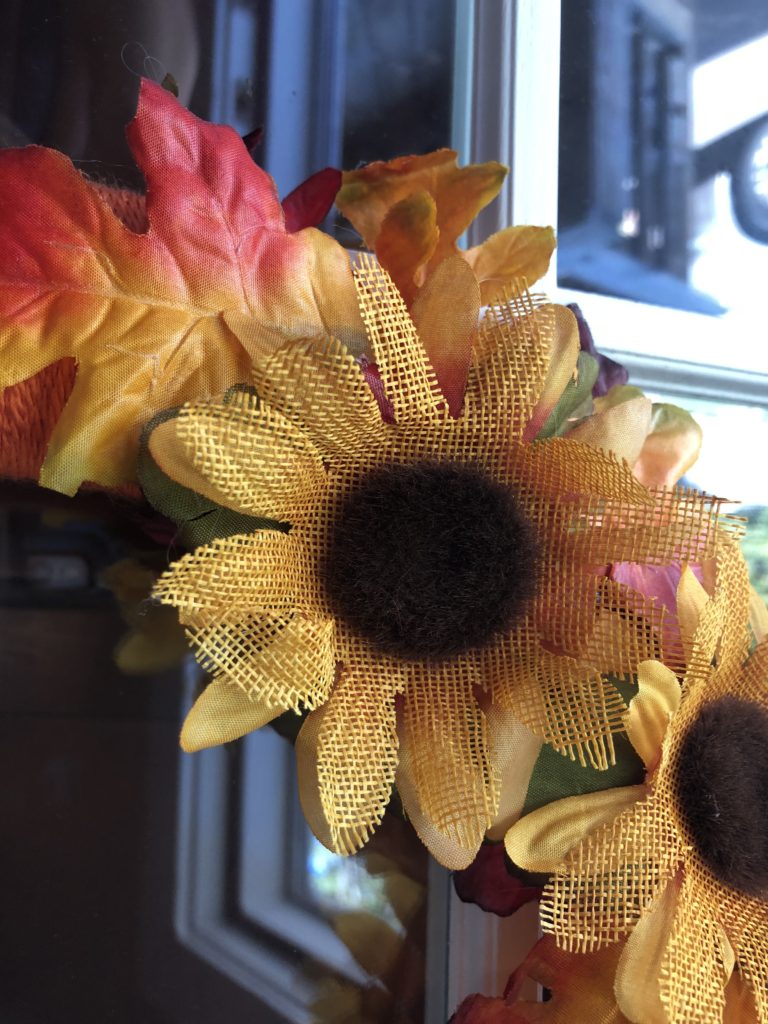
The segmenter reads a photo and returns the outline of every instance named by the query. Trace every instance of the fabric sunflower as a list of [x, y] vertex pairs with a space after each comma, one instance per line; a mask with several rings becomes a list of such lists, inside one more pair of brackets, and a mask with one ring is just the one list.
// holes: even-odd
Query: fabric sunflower
[[[181, 743], [188, 750], [231, 740], [289, 710], [311, 709], [296, 742], [303, 811], [319, 839], [336, 852], [350, 853], [362, 845], [381, 818], [396, 780], [407, 814], [438, 861], [454, 869], [468, 866], [496, 815], [519, 813], [540, 738], [580, 762], [605, 767], [613, 756], [612, 734], [621, 728], [625, 704], [603, 673], [625, 676], [662, 649], [662, 613], [649, 602], [599, 571], [611, 561], [701, 559], [715, 553], [719, 537], [717, 501], [687, 494], [650, 492], [612, 455], [560, 437], [531, 445], [524, 440], [531, 421], [541, 419], [540, 395], [551, 393], [552, 374], [569, 377], [579, 348], [572, 314], [520, 292], [488, 310], [477, 328], [480, 295], [469, 267], [463, 293], [443, 295], [445, 332], [462, 329], [472, 354], [461, 409], [452, 417], [440, 383], [442, 371], [430, 363], [398, 291], [376, 262], [364, 256], [355, 271], [360, 305], [376, 367], [366, 370], [333, 338], [287, 345], [251, 371], [257, 399], [245, 391], [228, 403], [192, 403], [154, 430], [149, 445], [160, 467], [182, 485], [241, 512], [271, 517], [280, 528], [221, 538], [180, 559], [161, 579], [155, 594], [178, 608], [197, 656], [214, 677], [185, 722]], [[459, 301], [474, 305], [475, 317], [449, 315]]]
[[639, 690], [627, 713], [627, 732], [649, 771], [645, 785], [558, 801], [522, 819], [507, 833], [507, 851], [517, 864], [530, 870], [555, 872], [543, 895], [542, 924], [567, 949], [590, 952], [629, 936], [617, 967], [616, 994], [623, 1013], [636, 1024], [719, 1024], [725, 1017], [734, 968], [751, 993], [758, 1022], [768, 1022], [768, 641], [761, 642], [749, 654], [749, 583], [745, 564], [736, 546], [725, 544], [718, 557], [717, 584], [711, 600], [690, 569], [683, 574], [678, 593], [680, 622], [689, 665], [682, 690], [675, 675], [658, 661], [641, 664], [638, 675]]

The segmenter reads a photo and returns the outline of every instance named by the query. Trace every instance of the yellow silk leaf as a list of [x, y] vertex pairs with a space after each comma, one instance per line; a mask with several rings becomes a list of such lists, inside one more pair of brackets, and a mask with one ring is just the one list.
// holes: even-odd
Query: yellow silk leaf
[[670, 720], [680, 705], [681, 695], [680, 685], [674, 673], [660, 662], [644, 661], [638, 667], [638, 692], [631, 701], [625, 717], [626, 732], [632, 744], [648, 770], [652, 770], [659, 762], [663, 743]]
[[420, 191], [407, 196], [389, 210], [381, 226], [376, 245], [376, 251], [380, 262], [391, 276], [407, 305], [411, 305], [420, 286], [423, 282], [423, 268], [431, 258], [438, 244], [440, 233], [437, 226], [435, 201], [428, 192]]
[[250, 698], [240, 687], [222, 680], [215, 680], [206, 687], [189, 712], [184, 722], [181, 733], [181, 747], [189, 753], [232, 741], [267, 724], [285, 710], [279, 706], [269, 706], [266, 702]]
[[630, 786], [610, 789], [566, 798], [546, 805], [520, 819], [506, 834], [505, 847], [508, 855], [515, 864], [527, 871], [545, 873], [552, 873], [571, 850], [583, 839], [602, 825], [610, 822], [628, 807], [643, 797], [646, 791], [644, 786]]
[[760, 595], [751, 587], [750, 596], [750, 600], [749, 621], [757, 643], [761, 643], [768, 635], [768, 608]]
[[701, 428], [689, 413], [673, 405], [665, 404], [655, 404], [649, 433], [634, 468], [635, 474], [642, 483], [651, 488], [674, 487], [683, 475], [694, 465], [700, 453], [702, 438]]
[[547, 273], [556, 242], [554, 230], [550, 227], [523, 226], [511, 226], [492, 235], [482, 243], [466, 251], [463, 255], [474, 271], [481, 288], [481, 297], [483, 304], [490, 304], [499, 298], [508, 284], [516, 280], [524, 280], [529, 287]]

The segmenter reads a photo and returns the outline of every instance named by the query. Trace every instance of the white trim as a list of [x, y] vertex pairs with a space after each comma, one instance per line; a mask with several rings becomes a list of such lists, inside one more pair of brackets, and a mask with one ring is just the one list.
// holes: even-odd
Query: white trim
[[[488, 996], [501, 995], [511, 972], [521, 963], [541, 934], [539, 922], [537, 901], [527, 904], [510, 917], [503, 918], [483, 911], [478, 906], [462, 903], [454, 893], [452, 897], [450, 912], [451, 925], [449, 951], [448, 984], [449, 1007], [452, 1012], [467, 995], [479, 992]], [[539, 998], [539, 987], [534, 981], [527, 981], [521, 990], [521, 997], [532, 1001]]]

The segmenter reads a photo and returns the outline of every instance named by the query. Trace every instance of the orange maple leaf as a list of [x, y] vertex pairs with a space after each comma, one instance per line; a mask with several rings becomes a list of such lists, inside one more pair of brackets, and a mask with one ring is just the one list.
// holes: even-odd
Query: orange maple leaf
[[285, 339], [331, 333], [352, 344], [359, 320], [348, 258], [342, 247], [313, 227], [288, 234], [273, 180], [255, 165], [235, 130], [200, 121], [157, 84], [142, 81], [137, 113], [126, 134], [147, 186], [145, 231], [132, 230], [114, 211], [104, 192], [86, 180], [61, 153], [35, 146], [0, 152], [0, 247], [4, 257], [0, 277], [0, 389], [19, 383], [66, 356], [77, 360], [77, 380], [52, 434], [40, 475], [41, 484], [72, 495], [85, 479], [108, 487], [133, 480], [140, 426], [160, 410], [197, 398], [215, 395], [248, 378], [250, 363], [279, 346]]

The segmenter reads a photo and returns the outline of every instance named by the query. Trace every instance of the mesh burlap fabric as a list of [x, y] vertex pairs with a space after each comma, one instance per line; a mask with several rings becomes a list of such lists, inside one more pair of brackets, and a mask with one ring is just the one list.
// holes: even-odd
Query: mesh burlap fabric
[[[492, 307], [478, 329], [461, 415], [453, 419], [400, 296], [378, 264], [364, 256], [355, 274], [372, 354], [395, 419], [386, 423], [355, 359], [333, 339], [290, 344], [252, 370], [258, 400], [244, 393], [229, 403], [191, 404], [157, 433], [156, 453], [166, 444], [177, 465], [186, 458], [198, 489], [223, 504], [293, 524], [290, 534], [263, 531], [220, 541], [183, 558], [160, 580], [159, 599], [177, 607], [199, 657], [219, 681], [241, 689], [257, 709], [315, 708], [300, 733], [297, 749], [305, 810], [317, 833], [333, 848], [347, 854], [362, 844], [380, 818], [390, 793], [398, 759], [396, 696], [400, 707], [400, 737], [409, 752], [411, 802], [445, 840], [471, 857], [495, 813], [499, 784], [485, 714], [475, 704], [476, 689], [568, 756], [603, 767], [612, 759], [612, 734], [622, 728], [623, 700], [605, 675], [630, 676], [640, 659], [664, 657], [663, 613], [653, 602], [598, 574], [611, 561], [636, 560], [659, 564], [714, 555], [721, 534], [738, 526], [720, 517], [717, 500], [686, 493], [651, 493], [634, 479], [627, 465], [598, 450], [562, 438], [529, 445], [521, 440], [545, 383], [557, 318], [570, 315], [524, 293]], [[543, 552], [539, 592], [521, 623], [491, 645], [439, 663], [401, 660], [377, 652], [332, 612], [321, 578], [330, 533], [341, 503], [373, 469], [426, 460], [471, 464], [512, 489], [537, 535]], [[442, 861], [461, 867], [445, 853]]]
[[667, 728], [660, 765], [652, 777], [645, 798], [575, 845], [545, 890], [542, 906], [542, 923], [565, 948], [588, 952], [623, 938], [647, 915], [657, 912], [664, 893], [672, 900], [673, 916], [662, 958], [659, 983], [661, 999], [671, 1024], [721, 1022], [725, 1003], [725, 985], [735, 959], [739, 972], [752, 988], [760, 1022], [768, 1021], [768, 903], [746, 895], [717, 880], [700, 855], [685, 823], [676, 781], [680, 748], [704, 706], [730, 694], [768, 709], [768, 643], [764, 642], [748, 655], [748, 625], [749, 587], [745, 564], [735, 545], [724, 545], [719, 553], [716, 594], [702, 608], [685, 682], [683, 702]]

